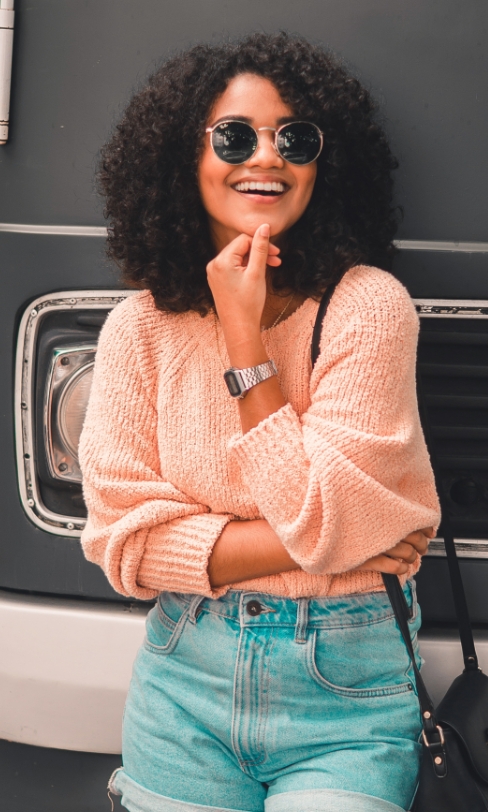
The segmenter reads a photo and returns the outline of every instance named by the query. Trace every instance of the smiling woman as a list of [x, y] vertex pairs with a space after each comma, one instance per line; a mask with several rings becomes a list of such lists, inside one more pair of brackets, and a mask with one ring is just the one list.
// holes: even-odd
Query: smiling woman
[[[412, 581], [439, 517], [431, 467], [421, 432], [415, 396], [416, 313], [404, 287], [372, 262], [387, 266], [395, 227], [390, 174], [394, 163], [367, 92], [319, 47], [283, 34], [253, 35], [231, 46], [198, 46], [166, 63], [131, 103], [104, 155], [101, 176], [110, 222], [109, 252], [122, 266], [126, 282], [144, 289], [113, 310], [101, 333], [79, 454], [89, 515], [82, 541], [87, 558], [103, 567], [114, 588], [126, 596], [158, 599], [148, 618], [146, 640], [136, 660], [124, 717], [123, 766], [109, 784], [132, 812], [399, 812], [410, 808], [418, 770], [420, 718], [411, 663], [383, 587], [381, 572], [400, 574], [410, 608], [413, 647], [420, 621]], [[337, 284], [322, 331], [321, 354], [312, 373], [309, 349], [320, 296]]]
[[[319, 297], [328, 285], [352, 265], [364, 262], [388, 269], [394, 252], [393, 241], [399, 215], [392, 206], [392, 171], [396, 165], [382, 128], [377, 122], [375, 102], [368, 93], [328, 52], [301, 39], [280, 35], [251, 35], [245, 45], [200, 45], [166, 62], [130, 103], [110, 142], [103, 148], [100, 184], [106, 199], [106, 214], [110, 222], [108, 252], [121, 268], [127, 285], [151, 290], [159, 309], [176, 312], [195, 310], [204, 315], [213, 304], [204, 268], [215, 254], [197, 180], [200, 157], [213, 141], [206, 129], [234, 116], [244, 123], [265, 122], [256, 126], [275, 127], [290, 121], [310, 123], [318, 127], [324, 147], [308, 168], [317, 171], [311, 199], [304, 213], [289, 229], [280, 267], [273, 275], [273, 288], [286, 296], [292, 289], [307, 297]], [[214, 112], [224, 93], [228, 96], [230, 81], [239, 78], [236, 93], [244, 75], [274, 86], [285, 121], [268, 118], [266, 107], [262, 111], [248, 98], [246, 110], [230, 109]], [[272, 131], [258, 131], [259, 151], [274, 140]], [[241, 172], [235, 179], [247, 178], [247, 164], [233, 167]]]
[[[209, 223], [214, 243], [220, 250], [242, 232], [252, 236], [263, 222], [269, 223], [271, 239], [276, 242], [300, 219], [310, 201], [317, 173], [316, 154], [313, 161], [301, 166], [283, 158], [275, 144], [277, 131], [284, 120], [293, 120], [293, 111], [282, 99], [276, 88], [269, 79], [247, 72], [232, 79], [225, 91], [217, 100], [209, 118], [210, 130], [199, 165], [198, 180], [201, 199], [209, 217]], [[256, 146], [245, 160], [236, 165], [228, 161], [228, 155], [215, 148], [212, 130], [222, 122], [232, 123], [233, 118], [251, 125], [257, 133]]]

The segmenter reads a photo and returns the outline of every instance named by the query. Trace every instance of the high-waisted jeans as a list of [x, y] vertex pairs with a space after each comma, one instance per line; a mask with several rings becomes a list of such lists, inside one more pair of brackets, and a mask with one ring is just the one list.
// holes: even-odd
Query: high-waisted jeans
[[[137, 656], [124, 716], [123, 739], [123, 767], [113, 775], [109, 786], [130, 812], [220, 812], [225, 809], [251, 812], [399, 812], [409, 809], [416, 787], [419, 758], [420, 713], [411, 664], [385, 592], [331, 598], [294, 600], [263, 594], [234, 591], [216, 601], [186, 594], [162, 593], [147, 619], [147, 637]], [[414, 611], [409, 627], [418, 654], [416, 635], [421, 621], [411, 584], [404, 589]]]

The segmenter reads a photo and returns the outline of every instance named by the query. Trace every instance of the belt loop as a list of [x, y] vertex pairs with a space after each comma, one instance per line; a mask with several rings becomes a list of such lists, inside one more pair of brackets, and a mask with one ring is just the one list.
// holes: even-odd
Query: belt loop
[[199, 608], [204, 599], [204, 596], [196, 595], [191, 599], [188, 611], [188, 620], [194, 625], [196, 624], [197, 614]]
[[297, 601], [297, 618], [295, 632], [295, 642], [302, 644], [307, 643], [308, 610], [309, 606], [309, 599], [305, 598], [299, 598]]

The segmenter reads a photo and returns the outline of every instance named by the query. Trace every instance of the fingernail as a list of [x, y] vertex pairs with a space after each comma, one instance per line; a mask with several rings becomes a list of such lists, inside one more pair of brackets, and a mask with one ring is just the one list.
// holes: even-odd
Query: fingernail
[[270, 232], [270, 228], [269, 224], [264, 224], [260, 226], [260, 232], [261, 236], [265, 237], [269, 237]]

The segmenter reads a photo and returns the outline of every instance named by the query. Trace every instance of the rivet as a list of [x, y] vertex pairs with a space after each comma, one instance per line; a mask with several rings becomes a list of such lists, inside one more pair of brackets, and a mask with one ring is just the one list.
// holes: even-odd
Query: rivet
[[23, 409], [27, 409], [27, 403], [23, 401], [21, 404], [21, 408]]
[[37, 316], [38, 315], [38, 311], [36, 309], [32, 309], [34, 310], [31, 310], [31, 317], [33, 317], [33, 318]]
[[423, 715], [425, 719], [430, 719], [431, 717], [431, 713], [429, 711], [425, 711]]
[[74, 298], [70, 298], [69, 303], [72, 304], [76, 304], [76, 299]]
[[73, 530], [74, 528], [74, 524], [72, 522], [68, 522], [70, 523], [67, 523], [66, 528], [69, 530]]
[[65, 463], [63, 462], [59, 464], [58, 469], [59, 471], [64, 472], [68, 469], [68, 465]]
[[28, 506], [32, 508], [34, 505], [35, 504], [33, 499], [31, 498], [27, 500], [27, 502]]
[[434, 760], [437, 765], [443, 764], [442, 763], [443, 761], [441, 757], [440, 756], [436, 756]]
[[61, 358], [60, 363], [65, 366], [70, 364], [70, 360], [69, 357], [65, 356]]

